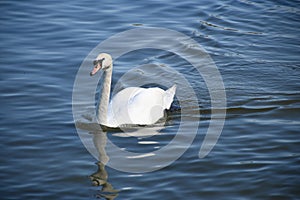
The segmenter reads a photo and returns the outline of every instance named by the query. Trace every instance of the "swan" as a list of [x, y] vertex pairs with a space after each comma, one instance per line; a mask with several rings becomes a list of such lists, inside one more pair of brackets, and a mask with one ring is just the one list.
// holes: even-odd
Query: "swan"
[[102, 91], [100, 94], [96, 116], [99, 123], [105, 126], [115, 128], [124, 125], [150, 125], [155, 123], [164, 116], [164, 111], [170, 108], [173, 101], [176, 89], [176, 83], [170, 88], [166, 90], [156, 87], [151, 88], [129, 87], [124, 89], [119, 92], [109, 102], [110, 95], [113, 65], [112, 57], [106, 53], [100, 53], [93, 62], [94, 68], [90, 73], [90, 77], [96, 74], [100, 70], [104, 70], [103, 86]]

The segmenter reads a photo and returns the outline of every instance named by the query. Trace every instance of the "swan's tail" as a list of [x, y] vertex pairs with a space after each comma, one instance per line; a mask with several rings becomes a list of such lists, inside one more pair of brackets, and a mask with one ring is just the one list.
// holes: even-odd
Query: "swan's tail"
[[177, 87], [175, 83], [172, 87], [165, 91], [164, 98], [164, 108], [166, 109], [170, 109], [171, 105], [173, 101], [176, 90], [176, 86]]

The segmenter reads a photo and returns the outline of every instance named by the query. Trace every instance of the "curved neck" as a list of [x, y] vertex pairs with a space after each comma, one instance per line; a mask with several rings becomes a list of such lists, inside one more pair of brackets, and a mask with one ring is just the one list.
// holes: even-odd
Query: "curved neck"
[[97, 115], [98, 122], [103, 125], [107, 125], [107, 114], [109, 102], [110, 92], [111, 87], [112, 71], [112, 65], [110, 68], [104, 71], [104, 80], [102, 88], [102, 92], [100, 94], [100, 101], [98, 106]]

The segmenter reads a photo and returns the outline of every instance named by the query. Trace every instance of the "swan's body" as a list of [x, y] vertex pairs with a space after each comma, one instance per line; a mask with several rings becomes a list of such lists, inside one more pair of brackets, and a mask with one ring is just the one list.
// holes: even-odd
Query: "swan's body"
[[100, 69], [104, 69], [104, 82], [99, 104], [98, 106], [97, 113], [98, 122], [103, 125], [110, 127], [119, 127], [126, 124], [147, 125], [153, 124], [163, 117], [165, 109], [169, 109], [173, 101], [174, 95], [175, 95], [176, 85], [173, 86], [166, 91], [162, 89], [158, 88], [148, 88], [132, 87], [126, 88], [122, 90], [115, 95], [109, 103], [112, 72], [112, 60], [109, 54], [102, 53], [98, 55], [97, 59], [93, 62], [95, 66], [93, 70], [90, 74], [93, 75]]
[[118, 126], [124, 124], [141, 124], [146, 125], [153, 124], [157, 121], [164, 116], [164, 110], [169, 109], [173, 100], [175, 89], [175, 87], [170, 88], [169, 90], [165, 91], [159, 88], [145, 88], [131, 87], [123, 90], [116, 94], [111, 101], [108, 108], [108, 112], [107, 116], [108, 124], [113, 127]]

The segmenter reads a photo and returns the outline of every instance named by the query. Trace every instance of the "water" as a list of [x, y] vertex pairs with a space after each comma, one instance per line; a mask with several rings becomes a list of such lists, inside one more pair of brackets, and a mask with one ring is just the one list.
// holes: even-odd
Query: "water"
[[[191, 1], [175, 2], [145, 1], [141, 2], [107, 1], [96, 2], [88, 0], [82, 1], [75, 0], [67, 3], [62, 1], [0, 1], [1, 29], [0, 33], [1, 43], [0, 65], [1, 69], [1, 127], [1, 166], [1, 198], [7, 199], [177, 199], [299, 199], [300, 173], [299, 129], [300, 125], [300, 61], [299, 57], [300, 5], [298, 1], [249, 1], [245, 0], [219, 1]], [[183, 72], [197, 93], [199, 106], [191, 108], [196, 116], [190, 116], [190, 124], [195, 123], [197, 112], [202, 111], [199, 131], [191, 147], [177, 160], [165, 168], [149, 173], [125, 173], [106, 166], [108, 181], [118, 192], [111, 189], [110, 184], [105, 188], [113, 193], [102, 192], [102, 187], [92, 186], [89, 176], [97, 171], [96, 159], [86, 150], [78, 136], [72, 113], [72, 90], [77, 70], [90, 51], [100, 42], [117, 33], [134, 28], [151, 27], [169, 28], [183, 33], [197, 41], [212, 57], [221, 73], [225, 84], [227, 99], [227, 116], [222, 134], [212, 152], [203, 159], [198, 159], [198, 152], [208, 126], [210, 117], [210, 99], [204, 81], [194, 74], [192, 70]], [[167, 63], [179, 71], [189, 64], [169, 53], [149, 50], [136, 52], [123, 57], [116, 61], [114, 72], [114, 85], [123, 74], [134, 66], [146, 63]], [[138, 144], [136, 139], [109, 135], [109, 139], [121, 147], [133, 151], [150, 151], [158, 145], [167, 145], [172, 138], [180, 120], [180, 112], [170, 113], [170, 120], [161, 136], [155, 136], [155, 141], [149, 144], [148, 139], [141, 140]], [[154, 74], [146, 74], [149, 78]]]

